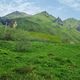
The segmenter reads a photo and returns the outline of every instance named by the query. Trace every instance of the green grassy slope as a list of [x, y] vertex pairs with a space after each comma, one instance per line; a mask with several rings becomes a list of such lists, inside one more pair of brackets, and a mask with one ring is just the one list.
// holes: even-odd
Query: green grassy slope
[[32, 42], [32, 46], [30, 50], [31, 51], [25, 52], [17, 52], [13, 51], [14, 47], [13, 47], [16, 42], [10, 41], [0, 41], [0, 46], [1, 44], [0, 49], [0, 79], [3, 80], [79, 80], [80, 78], [80, 45], [74, 45], [66, 44], [64, 45], [65, 44], [58, 45], [60, 44], [55, 44], [43, 42]]
[[[52, 36], [52, 35], [55, 36], [56, 36], [61, 39], [58, 40], [61, 40], [58, 42], [62, 42], [61, 41], [66, 43], [66, 42], [71, 43], [79, 43], [80, 41], [80, 36], [78, 35], [80, 35], [79, 31], [77, 31], [76, 27], [77, 27], [79, 22], [78, 21], [78, 20], [71, 18], [64, 21], [62, 22], [65, 24], [61, 25], [57, 22], [55, 22], [57, 18], [56, 18], [53, 16], [49, 14], [45, 11], [42, 12], [32, 16], [28, 16], [24, 17], [24, 13], [26, 15], [25, 13], [19, 12], [13, 12], [13, 13], [6, 16], [7, 17], [9, 17], [10, 19], [10, 17], [17, 22], [17, 28], [20, 29], [27, 31], [36, 33], [36, 34], [40, 33], [44, 35], [44, 34], [48, 34]], [[56, 21], [58, 21], [61, 19], [59, 18], [60, 19]]]
[[[71, 40], [73, 42], [77, 42], [75, 43], [79, 42], [79, 39], [76, 38], [76, 36], [79, 37], [80, 33], [75, 29], [77, 28], [72, 28], [70, 29], [64, 25], [63, 26], [56, 23], [54, 21], [56, 18], [53, 17], [53, 19], [50, 18], [49, 15], [46, 17], [47, 16], [41, 13], [30, 17], [22, 18], [20, 18], [16, 19], [16, 20], [18, 24], [17, 28], [25, 29], [25, 30], [34, 32], [38, 32], [50, 34], [60, 37], [61, 37], [61, 38], [65, 43], [67, 40], [70, 44]], [[74, 32], [76, 34], [73, 34], [73, 30]]]
[[34, 41], [43, 41], [41, 42], [45, 41], [54, 42], [59, 42], [60, 43], [61, 42], [61, 38], [59, 36], [53, 35], [47, 33], [35, 32], [29, 31], [31, 32], [19, 29], [5, 28], [1, 27], [0, 30], [0, 39], [3, 40], [4, 40], [5, 36], [9, 36], [11, 41], [12, 39], [13, 41], [18, 40], [21, 38], [21, 39], [24, 38], [25, 39], [26, 37], [27, 40]]
[[79, 23], [79, 20], [78, 20], [74, 18], [69, 18], [65, 20], [64, 21], [64, 26], [68, 27], [69, 28], [74, 28], [78, 27]]

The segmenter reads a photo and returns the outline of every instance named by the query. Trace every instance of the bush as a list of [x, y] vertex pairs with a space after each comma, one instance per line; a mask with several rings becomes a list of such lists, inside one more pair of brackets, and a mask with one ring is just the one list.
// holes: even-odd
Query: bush
[[11, 35], [9, 32], [6, 32], [4, 35], [3, 39], [6, 40], [12, 40], [12, 36]]
[[2, 33], [1, 38], [3, 40], [8, 40], [6, 41], [13, 40], [13, 36], [14, 30], [9, 28], [5, 29], [4, 29]]
[[19, 52], [21, 52], [30, 51], [31, 45], [30, 41], [25, 40], [27, 41], [24, 40], [22, 41], [17, 41], [15, 46], [15, 50]]
[[18, 29], [14, 28], [16, 29], [12, 28], [0, 28], [0, 40], [15, 41], [25, 40], [29, 39], [29, 35], [30, 36], [27, 31], [21, 30], [22, 29]]
[[32, 73], [35, 68], [36, 67], [30, 66], [26, 66], [28, 67], [17, 68], [12, 71], [16, 71], [14, 72], [21, 74]]

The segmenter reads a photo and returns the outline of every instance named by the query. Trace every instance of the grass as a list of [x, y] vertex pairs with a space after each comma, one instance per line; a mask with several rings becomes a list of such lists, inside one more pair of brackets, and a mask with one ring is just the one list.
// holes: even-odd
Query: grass
[[80, 80], [80, 45], [76, 44], [72, 45], [68, 44], [61, 44], [45, 42], [38, 42], [36, 41], [32, 42], [34, 41], [31, 42], [32, 46], [31, 45], [31, 50], [27, 52], [28, 51], [24, 52], [17, 52], [13, 51], [13, 47], [16, 42], [12, 41], [0, 41], [0, 46], [1, 44], [0, 49], [0, 80]]

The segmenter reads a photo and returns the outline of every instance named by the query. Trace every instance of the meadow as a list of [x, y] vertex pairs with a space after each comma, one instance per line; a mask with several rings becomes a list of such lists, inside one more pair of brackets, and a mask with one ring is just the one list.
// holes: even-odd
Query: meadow
[[23, 52], [16, 51], [14, 46], [15, 46], [16, 41], [5, 41], [1, 40], [0, 43], [0, 80], [80, 80], [80, 45], [78, 44], [62, 44], [50, 42], [31, 41], [30, 44], [30, 45], [27, 51], [21, 51]]

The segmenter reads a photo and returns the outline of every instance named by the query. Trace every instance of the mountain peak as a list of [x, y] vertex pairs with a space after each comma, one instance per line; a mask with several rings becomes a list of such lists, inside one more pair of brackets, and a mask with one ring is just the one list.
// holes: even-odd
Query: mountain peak
[[11, 19], [12, 18], [19, 18], [29, 16], [31, 16], [26, 13], [17, 11], [15, 11], [3, 17]]
[[50, 16], [48, 12], [46, 11], [42, 11], [42, 12], [35, 14], [38, 15], [49, 17]]
[[40, 13], [49, 13], [47, 11], [43, 11]]
[[12, 13], [18, 14], [23, 12], [15, 11], [13, 12]]
[[49, 15], [47, 11], [42, 11], [41, 14], [45, 15]]
[[63, 22], [59, 16], [55, 21], [56, 22], [61, 25], [63, 25]]
[[69, 20], [72, 21], [77, 21], [77, 19], [73, 18], [69, 18], [63, 21]]

